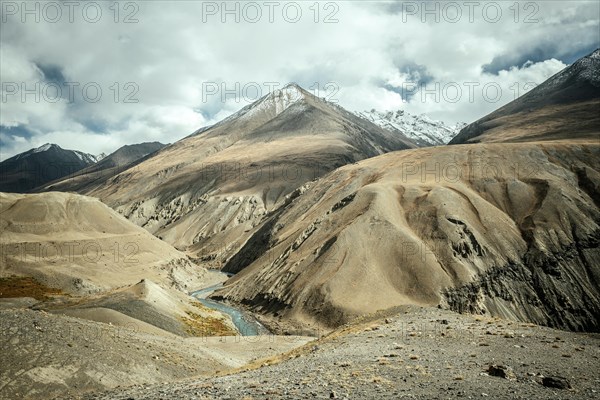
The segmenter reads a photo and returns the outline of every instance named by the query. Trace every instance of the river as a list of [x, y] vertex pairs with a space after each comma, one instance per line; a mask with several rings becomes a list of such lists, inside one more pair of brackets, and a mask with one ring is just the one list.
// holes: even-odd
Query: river
[[220, 283], [189, 293], [205, 306], [229, 315], [241, 336], [253, 336], [269, 334], [271, 333], [258, 321], [248, 313], [222, 303], [206, 298], [209, 296], [215, 291], [222, 287], [224, 283]]

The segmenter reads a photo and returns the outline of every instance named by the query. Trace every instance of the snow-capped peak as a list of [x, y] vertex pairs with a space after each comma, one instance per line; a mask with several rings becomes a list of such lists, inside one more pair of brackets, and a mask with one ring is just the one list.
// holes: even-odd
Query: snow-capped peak
[[72, 153], [78, 158], [88, 164], [98, 162], [95, 156], [80, 151], [72, 150], [67, 150], [63, 149], [56, 144], [47, 143], [43, 145], [36, 148], [31, 149], [25, 152], [18, 154], [13, 158], [16, 160], [23, 159], [32, 156], [33, 154], [46, 152], [50, 150], [54, 150], [63, 156], [67, 153]]
[[273, 107], [276, 115], [278, 115], [293, 104], [301, 100], [305, 97], [301, 89], [295, 83], [291, 83], [280, 89], [277, 89], [267, 95], [255, 108], [261, 109], [265, 109]]
[[91, 163], [95, 163], [98, 161], [96, 157], [93, 155], [79, 151], [75, 150], [73, 150], [73, 152], [80, 160], [91, 164]]
[[440, 121], [436, 121], [424, 114], [418, 115], [413, 115], [402, 110], [382, 112], [373, 109], [369, 111], [355, 112], [358, 116], [368, 120], [381, 127], [392, 132], [396, 131], [401, 133], [412, 140], [420, 146], [434, 146], [447, 144], [466, 124], [459, 123], [452, 127]]
[[33, 153], [37, 153], [47, 151], [51, 149], [53, 147], [58, 147], [58, 146], [54, 144], [47, 143], [45, 144], [32, 150]]
[[[276, 89], [253, 103], [248, 105], [215, 125], [222, 124], [238, 118], [248, 118], [260, 112], [274, 112], [275, 116], [278, 115], [294, 104], [305, 98], [305, 94], [297, 84], [291, 83], [280, 89]], [[195, 132], [196, 135], [211, 127], [206, 127]]]

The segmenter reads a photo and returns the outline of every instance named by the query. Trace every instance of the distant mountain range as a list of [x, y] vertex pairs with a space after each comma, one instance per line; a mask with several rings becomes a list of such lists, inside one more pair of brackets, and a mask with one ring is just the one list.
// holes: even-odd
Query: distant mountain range
[[96, 156], [75, 150], [66, 150], [55, 144], [44, 144], [44, 145], [14, 156], [0, 163], [0, 192], [25, 192], [43, 184], [66, 176], [71, 175], [84, 168], [97, 162]]
[[[22, 193], [30, 191], [58, 190], [67, 191], [72, 191], [77, 187], [92, 182], [103, 176], [107, 177], [115, 174], [133, 162], [166, 146], [158, 142], [151, 142], [124, 146], [107, 156], [103, 153], [97, 156], [75, 150], [66, 150], [55, 144], [47, 144], [16, 155], [0, 163], [0, 192], [11, 192]], [[69, 182], [57, 184], [62, 181]]]
[[[108, 156], [104, 153], [93, 155], [74, 150], [66, 150], [55, 144], [47, 144], [17, 155], [0, 163], [0, 191], [9, 192], [47, 191], [52, 190], [85, 192], [98, 186], [111, 177], [127, 169], [129, 165], [159, 150], [166, 146], [158, 142], [151, 142], [123, 146]], [[451, 127], [439, 121], [435, 121], [424, 115], [412, 115], [402, 110], [391, 112], [372, 111], [354, 112], [357, 117], [396, 135], [397, 139], [390, 135], [385, 135], [390, 141], [390, 145], [379, 143], [371, 151], [382, 153], [393, 148], [398, 140], [419, 147], [437, 146], [447, 144], [465, 124], [461, 124]], [[275, 96], [271, 94], [214, 125], [199, 129], [192, 136], [237, 120], [236, 124], [251, 117], [262, 110], [273, 109], [277, 112], [282, 112], [288, 107], [297, 102], [296, 95], [302, 97], [309, 94], [295, 85], [290, 85]], [[359, 121], [347, 111], [334, 104], [328, 104], [329, 108], [355, 121]], [[361, 122], [366, 128], [369, 124]]]
[[135, 163], [152, 154], [166, 146], [166, 145], [159, 142], [147, 142], [131, 145], [125, 145], [107, 156], [105, 155], [96, 163], [81, 170], [76, 173], [60, 179], [46, 183], [38, 187], [33, 191], [47, 191], [51, 190], [60, 191], [81, 191], [87, 188], [98, 186], [106, 180], [130, 167]]
[[421, 147], [445, 145], [467, 124], [459, 123], [454, 126], [449, 126], [442, 122], [433, 120], [425, 115], [413, 115], [402, 110], [383, 112], [373, 109], [369, 111], [357, 112], [356, 114], [374, 123], [383, 128], [393, 132], [398, 132], [409, 138]]

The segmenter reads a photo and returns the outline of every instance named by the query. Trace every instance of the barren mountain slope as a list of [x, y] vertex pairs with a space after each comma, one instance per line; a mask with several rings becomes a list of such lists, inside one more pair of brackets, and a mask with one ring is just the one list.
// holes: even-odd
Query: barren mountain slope
[[201, 130], [190, 136], [163, 149], [148, 159], [108, 180], [100, 187], [85, 193], [99, 198], [131, 220], [181, 250], [187, 250], [192, 255], [217, 267], [244, 243], [248, 231], [258, 224], [265, 214], [278, 208], [286, 202], [286, 196], [302, 185], [340, 166], [389, 151], [415, 147], [414, 143], [398, 134], [393, 134], [332, 104], [313, 96], [296, 85], [289, 85], [283, 89], [273, 92], [216, 125]]
[[573, 145], [548, 142], [519, 144], [487, 144], [432, 148], [390, 153], [340, 168], [319, 180], [280, 214], [274, 215], [255, 231], [248, 244], [224, 269], [233, 272], [240, 271], [216, 296], [246, 304], [261, 312], [303, 325], [314, 323], [331, 327], [345, 323], [354, 316], [401, 304], [441, 305], [454, 310], [488, 314], [575, 330], [598, 330], [600, 326], [600, 226], [600, 175], [596, 169], [600, 159], [600, 146], [595, 143]]
[[62, 179], [47, 183], [35, 189], [36, 192], [45, 191], [58, 191], [81, 192], [92, 190], [95, 187], [99, 186], [112, 177], [125, 170], [132, 167], [145, 157], [159, 150], [166, 146], [158, 142], [148, 142], [123, 146], [94, 164], [81, 170], [74, 174]]
[[573, 64], [522, 96], [475, 122], [463, 128], [450, 144], [486, 142], [519, 142], [539, 140], [572, 140], [584, 138], [597, 141], [600, 130], [600, 48], [591, 54], [578, 60]]
[[192, 265], [183, 254], [127, 220], [96, 199], [73, 194], [52, 192], [48, 193], [23, 195], [0, 193], [0, 245], [1, 251], [0, 276], [31, 276], [52, 287], [60, 288], [71, 293], [86, 293], [136, 283], [146, 277], [167, 286], [175, 285], [183, 289], [201, 278], [205, 270]]

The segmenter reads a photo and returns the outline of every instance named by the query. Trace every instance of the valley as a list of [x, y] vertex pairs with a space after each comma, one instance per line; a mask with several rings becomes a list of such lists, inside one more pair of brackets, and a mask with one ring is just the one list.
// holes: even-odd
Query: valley
[[427, 117], [394, 112], [351, 112], [292, 83], [275, 90], [216, 123], [204, 127], [173, 143], [147, 142], [122, 147], [98, 161], [59, 177], [15, 187], [27, 177], [13, 175], [16, 160], [74, 156], [55, 144], [33, 149], [3, 162], [6, 192], [0, 192], [0, 340], [2, 347], [0, 390], [1, 399], [122, 399], [455, 398], [595, 398], [600, 392], [600, 151], [600, 77], [600, 49], [564, 69], [531, 91], [471, 124], [452, 127]]

